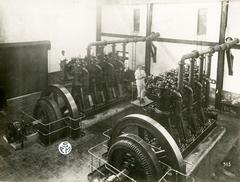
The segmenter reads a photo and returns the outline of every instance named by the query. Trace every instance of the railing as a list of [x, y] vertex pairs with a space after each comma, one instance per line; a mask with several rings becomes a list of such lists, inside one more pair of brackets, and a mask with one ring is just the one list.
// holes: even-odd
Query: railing
[[[36, 129], [37, 127], [36, 131], [39, 133], [40, 137], [44, 137], [47, 142], [48, 139], [48, 143], [46, 144], [50, 144], [52, 143], [51, 140], [54, 134], [58, 134], [58, 133], [66, 131], [66, 137], [72, 137], [74, 132], [79, 131], [80, 133], [83, 129], [84, 131], [85, 126], [82, 122], [85, 116], [80, 116], [80, 117], [75, 119], [68, 116], [48, 123], [43, 123], [42, 120], [39, 120], [35, 118], [29, 114], [23, 111], [20, 111], [21, 114], [30, 119], [33, 126], [37, 126]], [[52, 130], [52, 126], [59, 123], [63, 124], [62, 125], [62, 127], [58, 127], [57, 129]], [[79, 123], [79, 126], [77, 127], [72, 127], [72, 123], [75, 122]], [[43, 127], [40, 131], [40, 126], [44, 126]], [[44, 132], [44, 128], [49, 129], [45, 131]], [[61, 139], [60, 137], [59, 139]]]
[[[108, 148], [107, 144], [110, 138], [109, 133], [110, 135], [111, 129], [106, 130], [108, 131], [103, 132], [103, 134], [106, 138], [107, 139], [102, 142], [89, 149], [88, 152], [90, 155], [90, 159], [88, 165], [90, 168], [90, 173], [94, 172], [92, 171], [98, 172], [101, 177], [104, 178], [105, 176], [104, 177], [105, 174], [100, 171], [99, 168], [104, 165], [107, 170], [114, 175], [116, 175], [116, 176], [121, 173], [121, 174], [131, 182], [137, 182], [132, 178], [125, 174], [121, 171], [117, 169], [113, 166], [107, 162], [107, 161], [103, 156], [107, 154]], [[165, 168], [167, 169], [164, 175], [160, 178], [158, 182], [165, 182], [167, 176], [170, 176], [174, 174], [185, 178], [187, 182], [194, 182], [196, 178], [182, 173], [172, 168], [168, 165], [162, 162], [161, 161], [161, 165]], [[187, 163], [189, 162], [185, 161], [183, 162]], [[154, 146], [150, 146], [153, 147], [154, 149]]]

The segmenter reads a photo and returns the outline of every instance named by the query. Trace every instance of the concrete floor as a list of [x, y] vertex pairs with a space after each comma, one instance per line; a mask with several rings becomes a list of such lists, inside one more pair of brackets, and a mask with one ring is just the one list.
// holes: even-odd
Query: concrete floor
[[3, 181], [83, 181], [87, 181], [87, 174], [89, 173], [89, 169], [88, 164], [90, 157], [88, 153], [89, 148], [104, 140], [102, 132], [111, 127], [106, 123], [100, 123], [88, 129], [85, 136], [76, 141], [70, 139], [66, 139], [72, 144], [72, 151], [69, 155], [65, 156], [59, 153], [58, 148], [59, 141], [48, 147], [45, 147], [37, 143], [29, 147], [22, 150], [16, 151], [12, 150], [1, 142], [0, 147], [0, 180]]
[[[65, 156], [59, 153], [58, 148], [59, 141], [48, 147], [45, 147], [37, 143], [22, 150], [16, 151], [12, 150], [9, 146], [5, 145], [1, 137], [0, 142], [0, 181], [22, 181], [26, 182], [39, 181], [67, 181], [72, 182], [76, 181], [85, 182], [87, 181], [87, 175], [90, 171], [88, 164], [90, 157], [88, 153], [88, 149], [105, 139], [101, 133], [111, 127], [116, 118], [110, 118], [87, 129], [85, 136], [75, 141], [70, 139], [66, 139], [71, 143], [73, 148], [71, 153], [69, 155]], [[219, 124], [226, 127], [227, 131], [219, 143], [214, 148], [215, 152], [214, 158], [218, 160], [218, 163], [201, 169], [202, 174], [204, 174], [204, 170], [208, 170], [208, 167], [214, 169], [211, 177], [199, 176], [194, 176], [197, 181], [209, 181], [213, 182], [218, 181], [239, 181], [240, 174], [239, 167], [240, 162], [239, 157], [239, 147], [237, 144], [238, 140], [237, 139], [240, 133], [240, 124], [239, 119], [234, 118], [225, 114], [219, 116]], [[222, 166], [224, 161], [231, 163], [231, 167]], [[3, 125], [0, 125], [1, 136], [3, 134]], [[0, 121], [4, 123], [5, 118], [1, 117]]]
[[236, 118], [229, 115], [220, 115], [220, 117], [219, 124], [220, 124], [226, 128], [227, 130], [225, 134], [219, 143], [215, 146], [214, 151], [215, 149], [215, 157], [213, 158], [217, 158], [219, 159], [217, 164], [212, 167], [215, 167], [214, 172], [209, 180], [211, 182], [239, 182], [240, 180], [240, 120]]
[[[240, 120], [225, 113], [226, 114], [220, 114], [218, 120], [218, 124], [226, 128], [226, 132], [220, 140], [209, 153], [204, 162], [200, 163], [198, 171], [195, 171], [192, 176], [194, 177], [196, 181], [207, 182], [235, 182], [239, 181], [240, 177], [240, 169], [239, 171], [240, 157]], [[229, 168], [227, 165], [230, 163]], [[238, 148], [238, 150], [235, 149]]]

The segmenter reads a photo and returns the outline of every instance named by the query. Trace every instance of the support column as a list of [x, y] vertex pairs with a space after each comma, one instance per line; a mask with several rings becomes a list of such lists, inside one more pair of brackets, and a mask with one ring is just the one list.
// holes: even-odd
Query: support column
[[[102, 25], [102, 9], [101, 2], [100, 4], [97, 0], [96, 2], [96, 41], [101, 41]], [[96, 55], [100, 54], [99, 53], [99, 48], [100, 47], [96, 46]]]
[[[223, 87], [224, 71], [224, 65], [225, 51], [221, 51], [218, 53], [218, 57], [217, 74], [216, 90], [215, 101], [215, 107], [218, 109], [222, 108], [221, 107], [222, 91]], [[219, 44], [221, 44], [225, 42], [225, 34], [227, 25], [228, 9], [228, 5], [229, 1], [228, 0], [226, 1], [222, 1], [221, 4], [221, 16], [220, 29], [219, 40]]]
[[[145, 70], [148, 76], [150, 73], [151, 57], [151, 53], [150, 55], [151, 49], [151, 41], [146, 41], [145, 52]], [[149, 36], [150, 35], [152, 30], [151, 31], [152, 23], [152, 18], [153, 4], [151, 3], [152, 4], [147, 4], [147, 14], [146, 31], [146, 36]]]

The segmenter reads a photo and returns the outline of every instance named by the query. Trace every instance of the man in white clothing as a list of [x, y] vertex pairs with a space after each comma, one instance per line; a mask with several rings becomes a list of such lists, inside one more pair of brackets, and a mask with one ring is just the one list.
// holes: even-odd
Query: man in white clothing
[[63, 74], [63, 80], [66, 81], [68, 79], [66, 66], [67, 66], [68, 61], [65, 55], [65, 51], [63, 50], [61, 51], [60, 60], [60, 68]]
[[144, 66], [138, 66], [135, 72], [135, 76], [137, 88], [138, 94], [138, 98], [141, 104], [142, 103], [144, 102], [145, 90], [145, 81], [146, 73], [144, 69]]

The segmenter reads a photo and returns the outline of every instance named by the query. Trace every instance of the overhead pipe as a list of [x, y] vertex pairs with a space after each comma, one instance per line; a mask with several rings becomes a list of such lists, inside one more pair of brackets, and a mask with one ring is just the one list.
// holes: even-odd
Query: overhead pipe
[[198, 58], [201, 54], [202, 55], [210, 53], [217, 52], [223, 50], [229, 49], [238, 43], [239, 43], [239, 39], [235, 38], [234, 40], [224, 43], [220, 45], [213, 46], [201, 51], [194, 51], [188, 54], [186, 54], [181, 58], [181, 62], [183, 62], [183, 64], [186, 59], [194, 58]]
[[217, 49], [215, 51], [214, 47], [208, 47], [207, 49], [199, 51], [199, 56], [203, 56], [207, 54], [213, 54]]
[[181, 91], [182, 91], [183, 85], [183, 80], [184, 70], [185, 60], [190, 59], [195, 59], [206, 54], [213, 54], [215, 52], [223, 51], [229, 49], [238, 43], [239, 43], [239, 39], [237, 38], [235, 38], [231, 41], [227, 42], [220, 45], [213, 46], [201, 51], [193, 51], [190, 53], [183, 55], [179, 63], [178, 83], [178, 90]]
[[239, 43], [239, 39], [237, 38], [235, 38], [231, 41], [227, 42], [220, 45], [212, 46], [214, 47], [209, 47], [208, 49], [201, 51], [199, 51], [199, 55], [202, 55], [212, 53], [217, 52], [222, 50], [223, 51], [231, 48], [238, 43]]
[[158, 33], [152, 32], [154, 33], [150, 33], [152, 34], [146, 37], [142, 37], [140, 38], [138, 37], [130, 38], [115, 40], [105, 41], [107, 40], [93, 42], [88, 45], [87, 50], [87, 55], [90, 56], [91, 54], [91, 47], [96, 46], [105, 46], [110, 44], [114, 44], [125, 43], [125, 44], [133, 42], [142, 42], [146, 41], [153, 40], [159, 37], [161, 35], [157, 32]]

